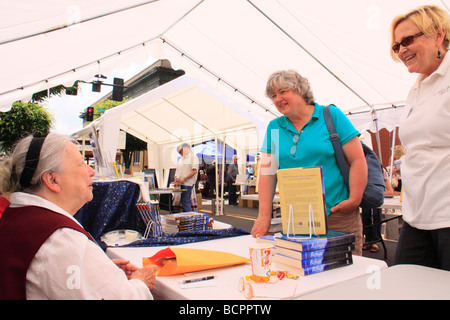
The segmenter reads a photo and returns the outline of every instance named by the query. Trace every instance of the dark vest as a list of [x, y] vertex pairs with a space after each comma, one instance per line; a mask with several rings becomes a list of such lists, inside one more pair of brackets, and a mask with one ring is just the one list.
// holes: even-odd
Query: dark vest
[[90, 239], [95, 242], [89, 234], [78, 224], [70, 218], [47, 209], [35, 206], [28, 206], [19, 208], [7, 208], [0, 220], [0, 256], [2, 260], [0, 264], [0, 300], [22, 300], [26, 299], [26, 273], [35, 255], [43, 243], [51, 236], [53, 232], [60, 228], [70, 228], [78, 231], [84, 234]]

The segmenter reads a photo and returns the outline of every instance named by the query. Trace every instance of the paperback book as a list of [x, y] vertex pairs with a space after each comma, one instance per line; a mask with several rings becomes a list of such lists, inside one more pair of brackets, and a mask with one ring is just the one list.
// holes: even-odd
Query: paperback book
[[165, 215], [164, 218], [165, 222], [163, 226], [164, 233], [169, 234], [177, 233], [184, 231], [195, 231], [206, 230], [208, 227], [209, 218], [207, 215], [197, 212], [187, 212], [183, 213]]
[[289, 236], [284, 235], [277, 237], [275, 241], [276, 245], [282, 247], [291, 249], [303, 252], [310, 251], [318, 250], [341, 245], [347, 244], [354, 243], [355, 239], [355, 234], [341, 231], [329, 230], [325, 235], [315, 236], [309, 238], [294, 236]]
[[327, 213], [325, 199], [325, 192], [323, 178], [322, 167], [302, 167], [298, 168], [281, 169], [277, 171], [277, 177], [279, 192], [282, 228], [284, 234], [296, 235], [317, 234], [322, 235], [327, 233]]
[[273, 261], [276, 263], [292, 269], [292, 272], [303, 276], [325, 271], [353, 264], [352, 254], [352, 250], [354, 250], [355, 234], [346, 232], [333, 230], [329, 230], [326, 235], [309, 237], [289, 236], [279, 234], [275, 235], [268, 235], [257, 238], [257, 242], [264, 243], [269, 243], [274, 245]]
[[283, 255], [291, 258], [300, 260], [315, 259], [341, 254], [353, 251], [355, 247], [353, 243], [347, 244], [318, 250], [308, 251], [303, 252], [299, 251], [278, 246], [275, 246], [274, 253]]
[[321, 272], [330, 270], [335, 269], [353, 264], [353, 260], [351, 255], [350, 257], [345, 259], [326, 263], [312, 266], [308, 267], [293, 267], [289, 265], [279, 262], [278, 263], [288, 266], [292, 271], [293, 272], [300, 275], [305, 276]]
[[296, 259], [291, 257], [276, 253], [274, 254], [273, 259], [274, 262], [278, 262], [298, 268], [304, 268], [326, 264], [332, 263], [333, 262], [337, 262], [351, 258], [353, 253], [349, 252], [339, 254], [321, 257], [317, 258], [303, 259]]
[[159, 211], [159, 202], [152, 200], [149, 202], [140, 202], [136, 204], [136, 207], [143, 220], [146, 225], [146, 229], [144, 233], [144, 238], [148, 238], [149, 236], [154, 237], [158, 237], [162, 236], [163, 232]]

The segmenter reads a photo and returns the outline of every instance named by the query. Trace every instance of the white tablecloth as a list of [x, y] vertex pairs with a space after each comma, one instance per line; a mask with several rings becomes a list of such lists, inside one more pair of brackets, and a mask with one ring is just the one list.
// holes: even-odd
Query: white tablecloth
[[[251, 275], [251, 268], [250, 264], [236, 266], [209, 270], [195, 273], [195, 278], [199, 276], [213, 275], [217, 277], [214, 281], [216, 286], [200, 288], [180, 289], [179, 280], [185, 278], [189, 278], [185, 275], [167, 276], [157, 277], [156, 288], [152, 291], [155, 299], [182, 299], [205, 300], [223, 300], [246, 299], [238, 289], [238, 281], [241, 276]], [[281, 281], [295, 281], [297, 285], [295, 296], [301, 296], [336, 284], [351, 279], [366, 275], [374, 270], [380, 270], [388, 267], [384, 261], [362, 257], [354, 256], [354, 261], [352, 265], [307, 276], [302, 276], [297, 280], [285, 279]], [[249, 235], [180, 245], [182, 247], [221, 251], [228, 252], [247, 257], [249, 257], [248, 247], [257, 240]], [[117, 258], [128, 259], [134, 264], [138, 266], [142, 266], [142, 258], [151, 256], [166, 247], [145, 247], [141, 248], [108, 248], [107, 253], [110, 258]], [[191, 273], [190, 277], [194, 277]]]
[[402, 206], [402, 202], [400, 200], [400, 196], [395, 196], [391, 198], [385, 198], [384, 201], [383, 205], [380, 207], [383, 209], [392, 209], [401, 210]]
[[329, 287], [301, 297], [299, 299], [332, 299], [355, 300], [359, 299], [368, 300], [430, 300], [450, 299], [450, 272], [442, 270], [415, 265], [396, 265], [389, 268], [380, 270], [379, 273], [375, 273], [340, 283], [334, 286]]

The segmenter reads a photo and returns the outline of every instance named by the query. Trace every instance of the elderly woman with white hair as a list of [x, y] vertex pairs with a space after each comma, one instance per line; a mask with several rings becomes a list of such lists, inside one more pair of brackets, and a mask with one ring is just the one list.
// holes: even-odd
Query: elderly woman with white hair
[[92, 188], [94, 172], [83, 160], [75, 141], [61, 135], [52, 133], [45, 137], [28, 136], [19, 141], [11, 154], [5, 157], [0, 166], [1, 192], [10, 194], [11, 205], [6, 209], [0, 221], [0, 255], [3, 261], [0, 265], [0, 300], [37, 299], [153, 299], [150, 290], [155, 286], [155, 266], [140, 269], [124, 260], [111, 260], [77, 221], [72, 217], [84, 204], [93, 198]]

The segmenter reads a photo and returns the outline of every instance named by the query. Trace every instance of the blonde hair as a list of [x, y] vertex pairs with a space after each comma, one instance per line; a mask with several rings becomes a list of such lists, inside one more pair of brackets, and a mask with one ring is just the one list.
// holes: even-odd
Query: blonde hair
[[272, 100], [273, 95], [275, 90], [281, 88], [286, 89], [290, 89], [300, 94], [303, 98], [307, 104], [314, 104], [314, 98], [309, 81], [304, 77], [303, 77], [294, 70], [286, 70], [284, 71], [277, 71], [270, 75], [267, 84], [265, 93], [268, 98]]
[[396, 145], [394, 148], [394, 159], [399, 159], [406, 154], [405, 153], [405, 152], [402, 146], [400, 145]]
[[[432, 5], [424, 5], [426, 6], [421, 6], [405, 14], [397, 16], [391, 23], [391, 48], [395, 43], [395, 37], [394, 32], [400, 23], [408, 19], [414, 22], [421, 32], [426, 36], [434, 35], [440, 30], [445, 29], [446, 34], [443, 43], [447, 50], [448, 50], [450, 43], [450, 16], [448, 12], [438, 6]], [[397, 54], [391, 49], [390, 52], [392, 57], [395, 61], [399, 61]]]

